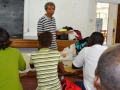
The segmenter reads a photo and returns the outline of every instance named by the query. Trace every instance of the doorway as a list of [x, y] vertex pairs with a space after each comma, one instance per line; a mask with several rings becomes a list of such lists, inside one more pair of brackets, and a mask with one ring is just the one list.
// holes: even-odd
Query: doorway
[[[97, 6], [96, 13], [96, 31], [98, 31], [102, 33], [103, 33], [104, 37], [105, 37], [104, 44], [114, 44], [115, 43], [116, 29], [117, 18], [118, 10], [118, 4], [104, 3], [97, 3], [97, 4], [96, 8]], [[98, 29], [97, 23], [97, 19], [101, 19], [101, 24], [99, 24], [100, 29], [99, 27]], [[98, 9], [100, 13], [101, 12], [102, 13], [101, 17], [100, 14], [99, 16]], [[120, 35], [119, 33], [118, 37]], [[120, 28], [119, 31], [120, 33]], [[120, 42], [120, 39], [119, 40]]]
[[109, 3], [100, 3], [98, 2], [96, 6], [96, 31], [101, 32], [104, 36], [104, 44], [106, 44], [107, 40], [107, 33], [108, 19], [109, 5]]

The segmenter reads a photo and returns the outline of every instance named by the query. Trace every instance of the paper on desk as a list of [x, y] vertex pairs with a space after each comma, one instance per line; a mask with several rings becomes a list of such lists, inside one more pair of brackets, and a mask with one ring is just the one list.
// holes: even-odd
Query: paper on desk
[[61, 54], [62, 60], [73, 60], [73, 56], [72, 53], [71, 53], [69, 48], [67, 46], [66, 49], [65, 47], [63, 51], [61, 51]]

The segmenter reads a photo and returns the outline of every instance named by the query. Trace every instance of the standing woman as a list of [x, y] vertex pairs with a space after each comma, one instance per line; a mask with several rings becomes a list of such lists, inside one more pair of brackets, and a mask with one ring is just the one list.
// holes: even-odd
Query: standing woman
[[25, 60], [23, 58], [19, 50], [18, 50], [14, 48], [10, 47], [11, 42], [10, 39], [9, 41], [10, 37], [7, 31], [4, 29], [0, 27], [0, 90], [23, 90], [22, 87], [21, 83], [20, 82], [19, 74], [19, 70], [25, 70], [26, 66]]

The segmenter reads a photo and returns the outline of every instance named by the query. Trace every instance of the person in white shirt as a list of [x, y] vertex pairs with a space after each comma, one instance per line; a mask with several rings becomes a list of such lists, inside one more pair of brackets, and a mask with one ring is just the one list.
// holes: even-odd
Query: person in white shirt
[[96, 88], [94, 86], [95, 70], [97, 66], [100, 55], [107, 49], [107, 46], [102, 46], [102, 45], [104, 41], [104, 37], [102, 33], [98, 32], [93, 32], [90, 37], [88, 42], [88, 46], [90, 47], [84, 47], [79, 53], [77, 57], [73, 60], [72, 67], [73, 69], [83, 67], [83, 82], [75, 82], [75, 84], [76, 84], [82, 88], [82, 90], [96, 90]]

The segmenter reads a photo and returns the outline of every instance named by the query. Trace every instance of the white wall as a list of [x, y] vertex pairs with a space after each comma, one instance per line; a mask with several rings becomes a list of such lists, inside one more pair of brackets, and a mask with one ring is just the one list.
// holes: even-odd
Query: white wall
[[86, 36], [90, 35], [88, 36], [90, 36], [92, 32], [96, 31], [95, 30], [96, 16], [96, 2], [93, 0], [89, 0], [89, 5], [88, 12], [89, 10], [88, 16], [88, 20], [87, 21], [88, 25], [86, 31], [87, 32]]
[[[24, 18], [24, 39], [37, 39], [37, 23], [39, 18], [45, 14], [44, 8], [44, 4], [49, 1], [51, 1], [55, 3], [56, 4], [56, 8], [54, 16], [56, 20], [58, 30], [59, 29], [60, 29], [64, 26], [71, 26], [75, 29], [77, 29], [81, 31], [84, 38], [85, 37], [89, 35], [94, 31], [95, 31], [95, 21], [96, 15], [95, 17], [96, 9], [96, 2], [104, 2], [120, 3], [120, 0], [25, 0]], [[29, 32], [27, 32], [28, 30], [29, 28]], [[26, 32], [28, 33], [25, 33]]]

